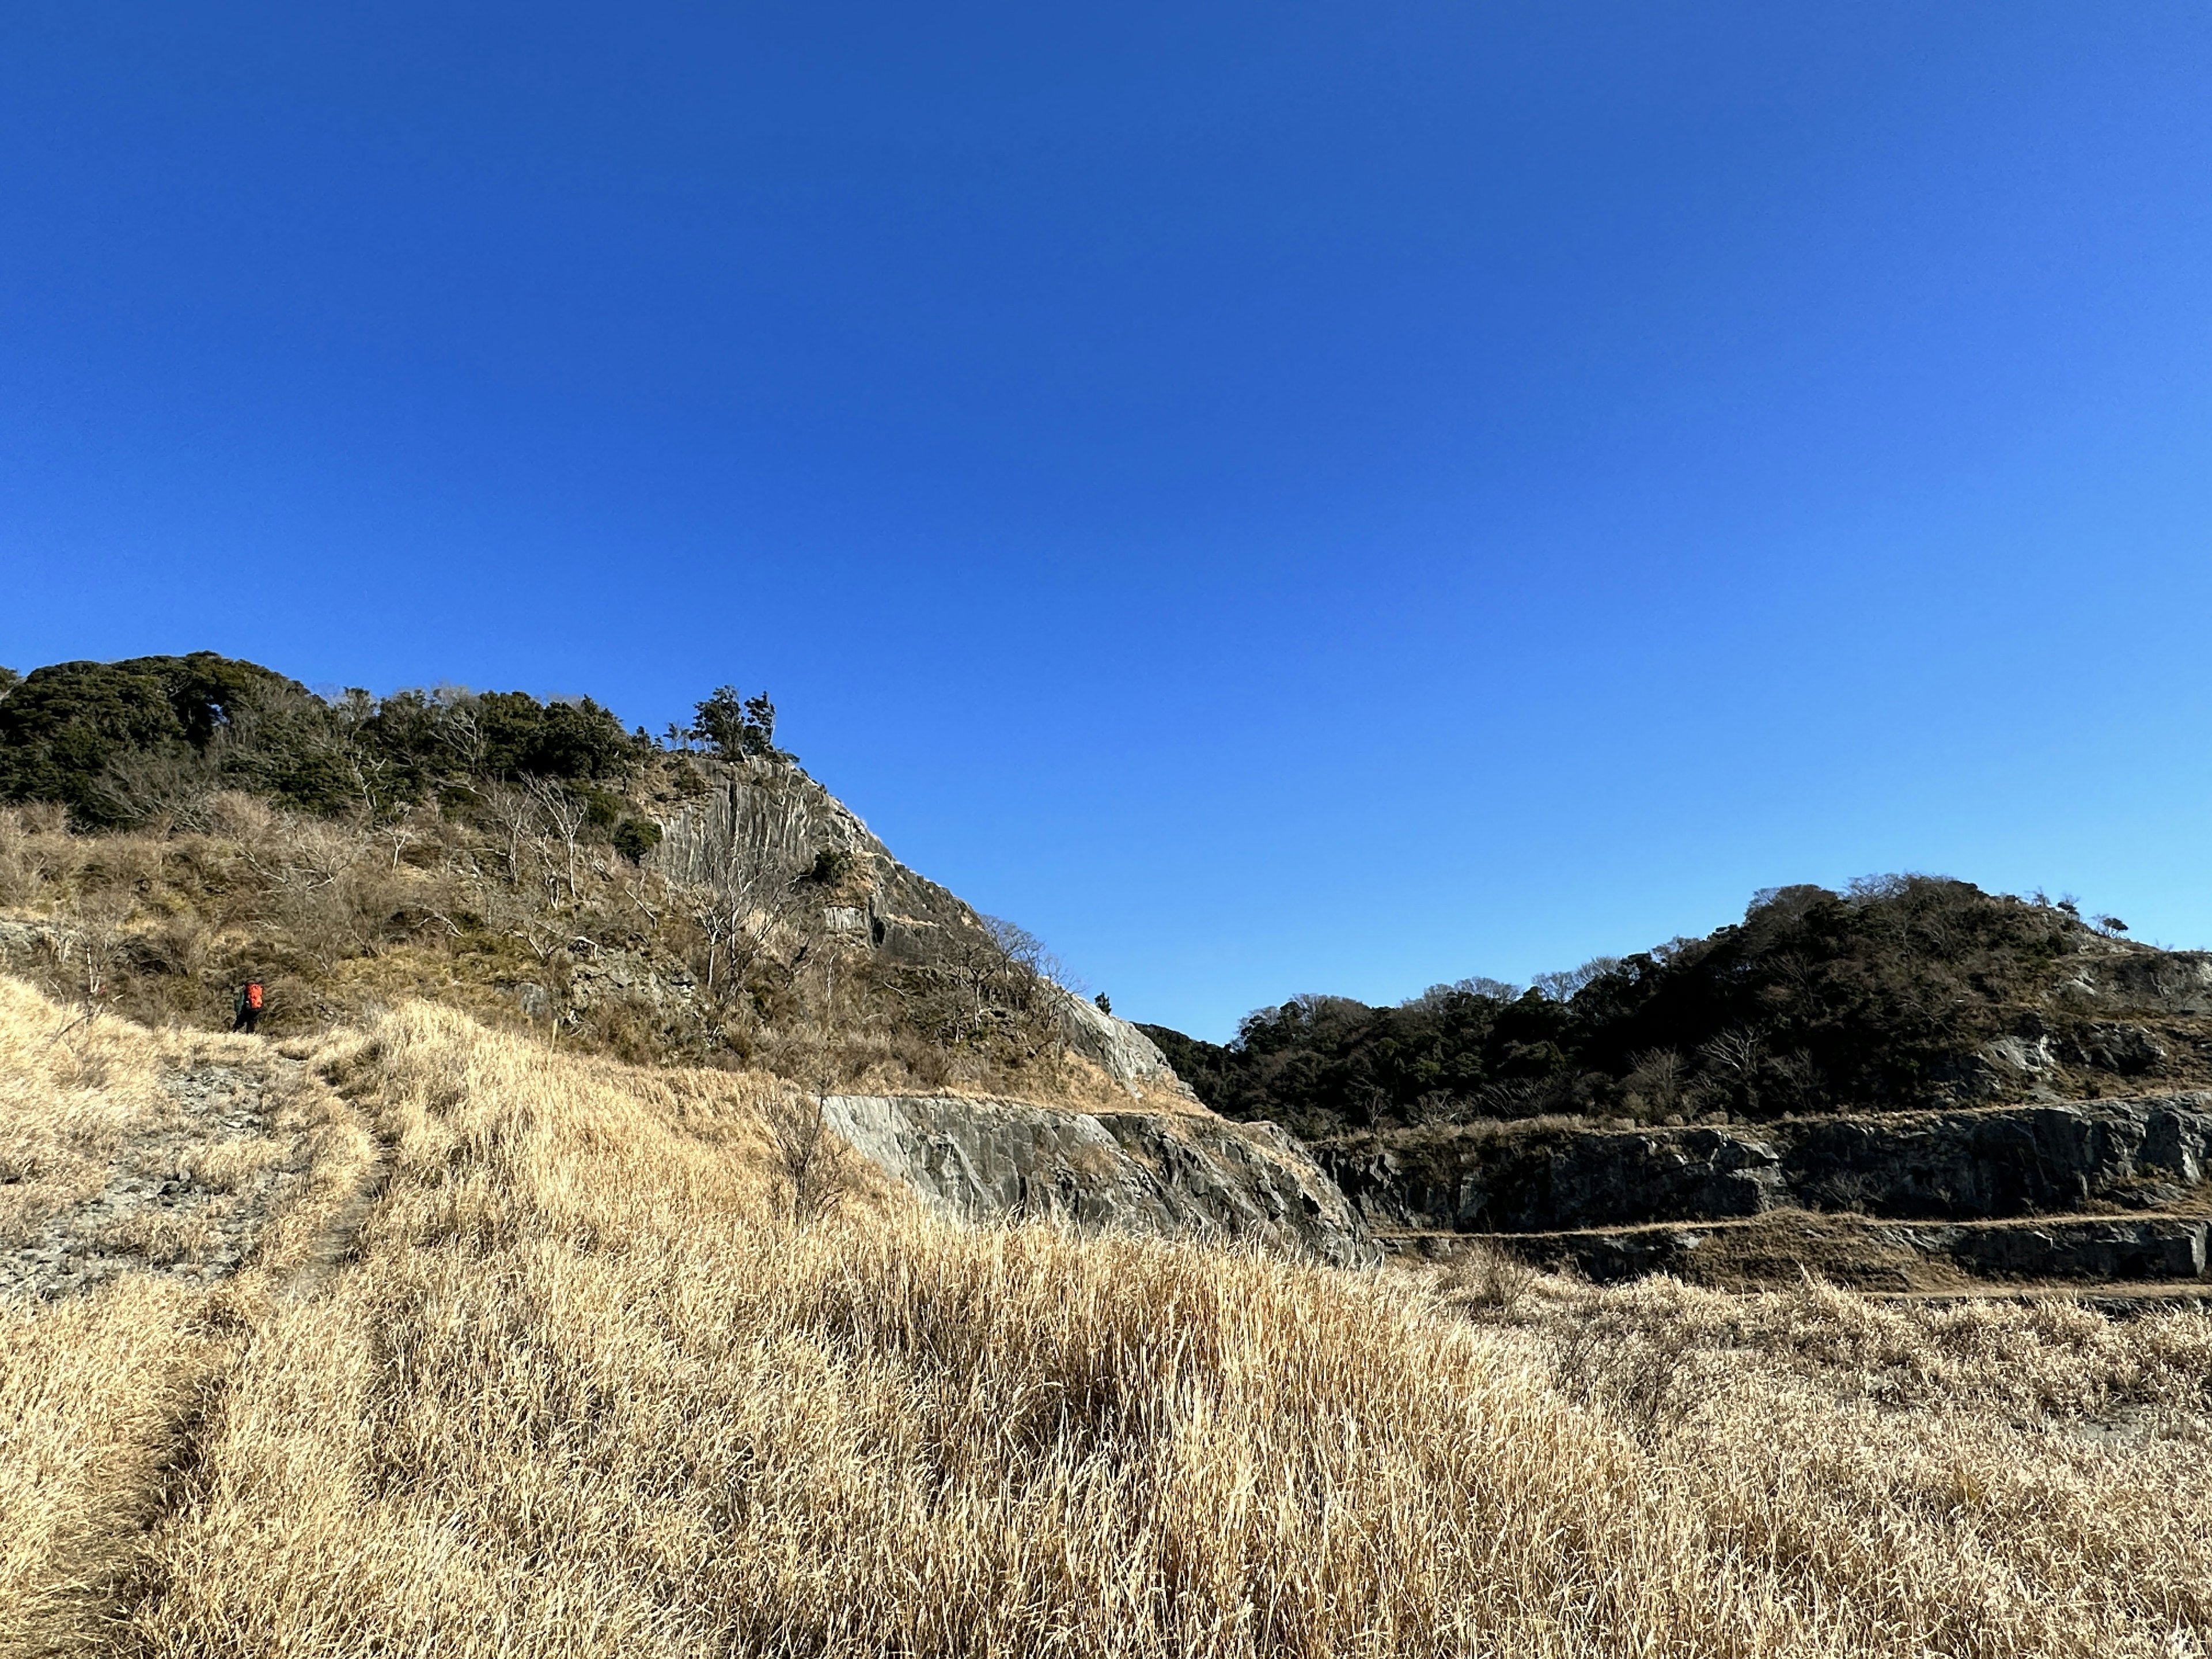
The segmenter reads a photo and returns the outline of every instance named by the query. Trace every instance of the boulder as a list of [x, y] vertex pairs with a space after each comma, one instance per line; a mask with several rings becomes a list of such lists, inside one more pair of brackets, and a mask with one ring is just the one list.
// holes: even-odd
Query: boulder
[[1236, 1124], [1196, 1113], [1080, 1112], [1004, 1099], [963, 1097], [841, 1095], [824, 1099], [826, 1121], [848, 1144], [939, 1212], [977, 1223], [1051, 1218], [1083, 1228], [1249, 1243], [1338, 1266], [1368, 1265], [1381, 1255], [1354, 1209], [1303, 1149], [1273, 1124]]

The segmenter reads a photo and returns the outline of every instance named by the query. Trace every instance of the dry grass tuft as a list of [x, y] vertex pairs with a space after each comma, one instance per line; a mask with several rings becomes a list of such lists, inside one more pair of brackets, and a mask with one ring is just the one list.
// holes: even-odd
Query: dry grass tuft
[[[657, 1073], [562, 1056], [435, 1010], [408, 1007], [316, 1055], [388, 1146], [386, 1178], [349, 1262], [312, 1285], [251, 1273], [194, 1308], [134, 1285], [18, 1318], [0, 1388], [43, 1496], [0, 1483], [0, 1536], [44, 1503], [67, 1532], [0, 1559], [39, 1620], [5, 1628], [17, 1652], [62, 1637], [133, 1656], [830, 1654], [982, 1655], [2174, 1655], [2212, 1633], [2212, 1405], [2202, 1391], [2212, 1330], [2199, 1315], [2117, 1324], [2075, 1310], [1884, 1310], [1824, 1288], [1738, 1300], [1661, 1283], [1609, 1292], [1547, 1279], [1432, 1285], [1408, 1275], [1352, 1275], [1187, 1245], [937, 1223], [888, 1194], [854, 1191], [830, 1220], [793, 1226], [769, 1123], [783, 1085], [727, 1073]], [[1663, 1410], [1638, 1404], [1637, 1352], [1674, 1350]], [[112, 1419], [52, 1389], [65, 1355], [90, 1397], [133, 1402]], [[172, 1367], [160, 1352], [187, 1327], [200, 1333]]]
[[157, 1047], [144, 1030], [110, 1017], [91, 1017], [58, 1006], [21, 981], [0, 976], [0, 1249], [11, 1246], [53, 1209], [91, 1195], [104, 1182], [109, 1160], [127, 1137], [174, 1109], [158, 1087]]

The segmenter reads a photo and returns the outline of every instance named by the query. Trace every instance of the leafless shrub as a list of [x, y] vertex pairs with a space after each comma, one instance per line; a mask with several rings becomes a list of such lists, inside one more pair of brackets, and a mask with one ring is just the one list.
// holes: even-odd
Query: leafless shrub
[[1410, 1114], [1413, 1123], [1424, 1127], [1444, 1127], [1460, 1121], [1465, 1115], [1465, 1103], [1449, 1091], [1426, 1091], [1414, 1101]]
[[221, 767], [212, 756], [190, 748], [127, 750], [110, 761], [93, 791], [113, 818], [135, 825], [165, 817], [193, 828], [208, 797], [221, 787]]
[[265, 844], [276, 835], [282, 816], [258, 797], [237, 790], [222, 790], [207, 797], [199, 815], [204, 833], [231, 838], [252, 847]]
[[1686, 1069], [1680, 1054], [1674, 1049], [1660, 1047], [1636, 1056], [1625, 1084], [1629, 1095], [1644, 1107], [1638, 1115], [1662, 1116], [1680, 1111], [1686, 1083]]
[[1619, 1417], [1644, 1444], [1654, 1446], [1674, 1435], [1694, 1409], [1695, 1399], [1687, 1363], [1696, 1345], [1696, 1332], [1686, 1321], [1650, 1321], [1603, 1297], [1594, 1297], [1568, 1317], [1553, 1336], [1551, 1358], [1555, 1383], [1566, 1397], [1583, 1407], [1602, 1406]]
[[826, 1218], [839, 1206], [850, 1178], [849, 1151], [828, 1124], [823, 1095], [817, 1091], [788, 1094], [771, 1103], [767, 1111], [783, 1183], [787, 1215], [794, 1224], [804, 1225]]
[[1539, 1278], [1535, 1269], [1499, 1248], [1486, 1244], [1462, 1245], [1438, 1279], [1438, 1291], [1447, 1304], [1476, 1318], [1509, 1319], [1521, 1306]]
[[555, 778], [532, 777], [525, 780], [525, 788], [551, 837], [558, 842], [566, 857], [562, 871], [568, 899], [573, 902], [579, 895], [578, 870], [589, 805], [579, 793]]
[[1589, 983], [1620, 966], [1620, 959], [1609, 957], [1593, 957], [1575, 969], [1538, 974], [1532, 981], [1534, 988], [1555, 1002], [1567, 1002]]
[[1765, 1062], [1763, 1044], [1755, 1032], [1743, 1027], [1723, 1033], [1700, 1048], [1708, 1079], [1723, 1091], [1727, 1098], [1748, 1111], [1756, 1111], [1760, 1097], [1762, 1075]]

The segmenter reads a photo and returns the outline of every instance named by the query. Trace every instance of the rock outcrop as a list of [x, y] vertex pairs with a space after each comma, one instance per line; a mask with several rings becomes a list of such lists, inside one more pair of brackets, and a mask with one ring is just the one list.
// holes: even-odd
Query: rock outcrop
[[1007, 1100], [944, 1096], [847, 1096], [825, 1100], [827, 1123], [848, 1144], [940, 1212], [977, 1222], [1051, 1217], [1083, 1227], [1249, 1243], [1340, 1266], [1364, 1265], [1380, 1258], [1364, 1224], [1334, 1184], [1296, 1142], [1270, 1124], [1234, 1124], [1200, 1112], [1075, 1112]]
[[[1808, 1267], [1832, 1280], [1870, 1290], [1907, 1290], [1928, 1285], [1932, 1271], [1937, 1287], [1957, 1289], [1987, 1281], [2177, 1286], [2206, 1279], [2212, 1223], [2196, 1216], [2051, 1218], [1973, 1224], [1855, 1222], [1781, 1212], [1757, 1221], [1486, 1236], [1480, 1240], [1546, 1267], [1570, 1269], [1596, 1282], [1609, 1283], [1656, 1273], [1736, 1283], [1790, 1283]], [[1446, 1261], [1478, 1238], [1478, 1235], [1393, 1235], [1386, 1242], [1397, 1254]]]
[[1319, 1158], [1370, 1224], [1404, 1231], [1528, 1232], [1743, 1218], [1784, 1206], [1956, 1222], [2100, 1207], [2161, 1208], [2202, 1187], [2212, 1168], [2212, 1094], [2193, 1094], [1960, 1111], [1629, 1131], [1500, 1127], [1375, 1142], [1352, 1138], [1316, 1149]]
[[889, 961], [921, 964], [935, 961], [962, 944], [987, 939], [979, 914], [951, 892], [902, 865], [854, 812], [795, 764], [780, 759], [716, 763], [708, 793], [663, 823], [661, 839], [647, 862], [676, 882], [766, 902], [803, 890], [824, 853], [842, 856], [848, 873], [813, 885], [814, 912], [824, 933], [855, 939]]
[[[717, 890], [742, 904], [799, 912], [825, 936], [896, 968], [967, 967], [999, 948], [982, 915], [951, 892], [902, 864], [854, 812], [795, 764], [782, 759], [717, 763], [708, 793], [662, 823], [662, 839], [648, 858], [652, 866], [679, 884]], [[1045, 990], [1069, 1049], [1095, 1062], [1137, 1101], [1161, 1093], [1194, 1107], [1198, 1103], [1149, 1036], [1060, 986], [1047, 981]], [[839, 873], [829, 881], [814, 878], [826, 853]]]

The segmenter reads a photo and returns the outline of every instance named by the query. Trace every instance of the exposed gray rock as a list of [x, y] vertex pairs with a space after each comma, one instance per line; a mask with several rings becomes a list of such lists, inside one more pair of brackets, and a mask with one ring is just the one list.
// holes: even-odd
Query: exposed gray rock
[[2071, 1001], [2182, 1016], [2212, 1012], [2212, 951], [2164, 951], [2134, 943], [2103, 942], [2100, 952], [2085, 957], [2062, 988]]
[[1960, 1221], [2076, 1209], [2166, 1203], [2203, 1184], [2212, 1167], [2212, 1096], [2200, 1093], [1964, 1111], [1624, 1132], [1500, 1127], [1395, 1138], [1387, 1146], [1358, 1136], [1316, 1148], [1317, 1156], [1371, 1226], [1425, 1231], [1536, 1231], [1738, 1218], [1779, 1206]]
[[[811, 907], [825, 932], [860, 938], [885, 961], [931, 963], [951, 950], [987, 938], [980, 915], [950, 891], [901, 865], [857, 816], [795, 764], [779, 759], [712, 763], [712, 786], [706, 795], [662, 823], [663, 837], [647, 861], [674, 881], [748, 898], [764, 909], [801, 911], [807, 891], [819, 892]], [[852, 855], [854, 874], [836, 890], [809, 889], [808, 874], [824, 851]]]
[[824, 1102], [828, 1125], [860, 1153], [941, 1212], [974, 1221], [1056, 1217], [1085, 1228], [1246, 1241], [1340, 1266], [1364, 1265], [1380, 1254], [1344, 1195], [1296, 1142], [1273, 1125], [1239, 1125], [1196, 1113], [1081, 1113], [1002, 1099], [932, 1096], [831, 1096]]
[[1978, 1058], [2003, 1076], [2039, 1078], [2053, 1071], [2060, 1062], [2047, 1034], [2039, 1033], [2033, 1036], [2013, 1035], [1997, 1038], [1984, 1047]]
[[52, 954], [52, 930], [36, 922], [0, 919], [0, 966], [21, 969]]
[[2168, 1056], [2168, 1049], [2151, 1032], [2140, 1025], [2122, 1022], [2088, 1022], [2081, 1026], [2076, 1042], [2079, 1058], [2084, 1063], [2124, 1075], [2142, 1075], [2157, 1071]]
[[1133, 1024], [1098, 1009], [1095, 1004], [1057, 985], [1054, 988], [1060, 1004], [1060, 1016], [1072, 1049], [1096, 1061], [1115, 1080], [1130, 1088], [1133, 1097], [1142, 1098], [1146, 1091], [1164, 1091], [1194, 1103], [1196, 1097], [1177, 1076], [1158, 1046]]
[[2207, 1266], [2207, 1223], [2199, 1219], [2158, 1218], [2138, 1220], [2057, 1220], [2030, 1225], [1989, 1225], [1896, 1230], [1899, 1237], [1919, 1249], [1947, 1255], [1960, 1267], [1989, 1277], [2110, 1280], [2193, 1279], [2204, 1276]]
[[[603, 1002], [624, 998], [638, 999], [665, 1010], [672, 1005], [696, 1004], [696, 986], [688, 972], [658, 969], [647, 957], [631, 951], [597, 945], [588, 939], [579, 939], [571, 948], [574, 958], [569, 969], [568, 1004], [576, 1010], [586, 1010]], [[544, 988], [528, 984], [516, 988], [527, 1012], [532, 1002], [532, 990], [544, 999]]]
[[1373, 1225], [1469, 1231], [1549, 1230], [1756, 1214], [1789, 1199], [1775, 1147], [1747, 1133], [1699, 1127], [1637, 1133], [1546, 1132], [1462, 1136], [1362, 1151], [1357, 1142], [1320, 1148], [1321, 1161]]
[[[717, 765], [708, 794], [663, 824], [664, 836], [647, 860], [672, 880], [747, 898], [762, 908], [806, 915], [824, 933], [865, 947], [887, 963], [927, 967], [994, 950], [982, 916], [950, 891], [904, 866], [852, 811], [797, 766], [783, 761], [754, 760]], [[1136, 1027], [1056, 984], [1048, 986], [1069, 1048], [1095, 1061], [1138, 1101], [1159, 1091], [1196, 1103], [1156, 1045]], [[807, 875], [824, 849], [852, 855], [851, 876], [834, 894], [811, 888]]]
[[[2173, 1282], [2203, 1279], [2208, 1273], [2208, 1223], [2200, 1218], [2108, 1218], [1965, 1224], [1875, 1224], [1856, 1235], [1893, 1263], [1916, 1257], [1989, 1279]], [[1694, 1278], [1721, 1233], [1686, 1226], [1504, 1235], [1481, 1241], [1551, 1268], [1570, 1268], [1599, 1283], [1611, 1283], [1662, 1271]], [[1389, 1238], [1395, 1254], [1445, 1261], [1473, 1240], [1429, 1235]], [[1834, 1268], [1838, 1237], [1831, 1225], [1807, 1245], [1825, 1268]], [[1777, 1218], [1787, 1234], [1790, 1217]]]
[[[228, 1066], [206, 1065], [170, 1075], [162, 1083], [179, 1109], [174, 1115], [156, 1121], [119, 1149], [102, 1188], [90, 1197], [40, 1218], [30, 1235], [0, 1253], [0, 1298], [49, 1298], [87, 1292], [125, 1272], [149, 1272], [197, 1282], [228, 1277], [250, 1257], [266, 1219], [294, 1198], [305, 1184], [303, 1148], [295, 1133], [277, 1127], [268, 1078]], [[215, 1150], [254, 1139], [276, 1141], [283, 1156], [240, 1180], [209, 1180], [205, 1163]], [[280, 1073], [297, 1066], [281, 1059], [273, 1063]]]

